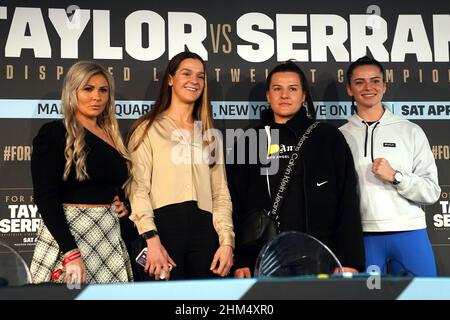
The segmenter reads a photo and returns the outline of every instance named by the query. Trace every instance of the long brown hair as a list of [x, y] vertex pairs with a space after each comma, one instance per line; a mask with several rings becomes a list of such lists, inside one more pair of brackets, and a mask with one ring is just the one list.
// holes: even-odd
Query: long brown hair
[[[202, 121], [202, 134], [213, 127], [212, 113], [208, 95], [207, 85], [206, 66], [204, 60], [196, 53], [186, 51], [177, 54], [170, 60], [164, 74], [158, 96], [155, 103], [155, 107], [151, 111], [146, 114], [141, 116], [131, 127], [127, 137], [127, 143], [131, 152], [137, 149], [137, 148], [143, 140], [150, 127], [157, 117], [166, 110], [167, 110], [171, 103], [172, 99], [172, 88], [169, 84], [169, 76], [174, 76], [180, 65], [185, 59], [194, 59], [199, 60], [202, 64], [204, 69], [205, 75], [204, 89], [200, 97], [195, 101], [193, 113], [194, 120]], [[142, 135], [137, 139], [133, 146], [130, 146], [130, 141], [137, 128], [145, 124], [145, 128]]]

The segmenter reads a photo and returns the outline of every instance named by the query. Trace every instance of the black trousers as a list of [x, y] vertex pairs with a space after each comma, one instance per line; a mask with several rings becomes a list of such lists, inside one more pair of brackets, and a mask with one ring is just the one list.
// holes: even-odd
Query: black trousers
[[210, 268], [213, 257], [219, 245], [218, 236], [213, 226], [212, 217], [211, 213], [199, 209], [195, 201], [190, 201], [181, 203], [170, 205], [154, 210], [155, 218], [155, 223], [157, 227], [161, 242], [167, 251], [169, 255], [176, 263], [177, 267], [172, 269], [171, 274], [171, 279], [198, 279], [215, 277]]

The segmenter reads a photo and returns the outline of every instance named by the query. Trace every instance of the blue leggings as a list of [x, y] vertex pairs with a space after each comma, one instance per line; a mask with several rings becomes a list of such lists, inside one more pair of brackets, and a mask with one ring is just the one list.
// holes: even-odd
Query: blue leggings
[[383, 274], [415, 276], [427, 276], [429, 277], [437, 275], [433, 251], [428, 236], [426, 229], [395, 232], [372, 232], [364, 233], [364, 239], [366, 259], [366, 268], [370, 271], [370, 265], [377, 265]]

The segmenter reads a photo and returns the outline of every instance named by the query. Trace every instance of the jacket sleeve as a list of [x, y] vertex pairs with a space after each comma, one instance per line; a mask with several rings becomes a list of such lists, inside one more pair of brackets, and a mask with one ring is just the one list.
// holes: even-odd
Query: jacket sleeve
[[64, 213], [60, 193], [63, 181], [63, 175], [65, 163], [64, 151], [65, 147], [65, 131], [61, 123], [53, 122], [42, 127], [33, 141], [33, 152], [31, 158], [31, 170], [34, 194], [34, 201], [43, 220], [46, 226], [58, 244], [62, 252], [66, 252], [71, 250], [77, 248], [75, 240], [70, 231], [67, 220]]
[[351, 151], [344, 137], [340, 131], [336, 131], [338, 132], [333, 148], [334, 160], [337, 177], [338, 199], [339, 199], [337, 211], [338, 216], [335, 236], [336, 248], [335, 246], [336, 253], [341, 262], [344, 267], [351, 267], [363, 272], [365, 267], [365, 258], [362, 227], [360, 214], [359, 197], [357, 190], [357, 178]]
[[[236, 234], [235, 261], [234, 267], [237, 268], [249, 267], [252, 271], [255, 259], [258, 252], [249, 248], [244, 248], [239, 245], [239, 239], [241, 232], [242, 220], [244, 216], [246, 208], [246, 201], [248, 189], [249, 175], [249, 163], [240, 163], [241, 158], [237, 154], [238, 150], [236, 142], [232, 150], [233, 162], [227, 165], [228, 184], [232, 201], [233, 211], [233, 222]], [[248, 153], [246, 148], [244, 152]]]
[[[152, 179], [152, 162], [153, 164], [152, 148], [148, 134], [140, 144], [137, 149], [131, 152], [131, 160], [133, 164], [132, 169], [132, 178], [130, 186], [130, 195], [129, 199], [131, 204], [132, 211], [130, 218], [135, 224], [140, 235], [148, 231], [157, 229], [154, 220], [154, 214], [151, 202], [150, 195]], [[131, 148], [143, 132], [142, 127], [136, 130], [130, 142]]]
[[403, 176], [402, 182], [395, 186], [399, 194], [411, 201], [421, 204], [434, 204], [439, 198], [441, 190], [438, 181], [438, 176], [436, 164], [427, 137], [421, 128], [417, 126], [412, 133], [412, 137], [414, 145], [414, 151], [412, 168], [412, 172], [402, 172]]

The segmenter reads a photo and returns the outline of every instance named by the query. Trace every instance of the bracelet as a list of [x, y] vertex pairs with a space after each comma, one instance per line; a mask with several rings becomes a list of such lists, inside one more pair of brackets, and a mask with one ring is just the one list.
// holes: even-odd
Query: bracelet
[[70, 250], [64, 253], [63, 255], [63, 259], [64, 259], [68, 256], [74, 253], [80, 252], [81, 251], [77, 248]]
[[[62, 262], [62, 266], [63, 268], [67, 265], [66, 264], [76, 259], [81, 257], [81, 252], [78, 250], [80, 249], [75, 249], [71, 250], [64, 255], [65, 257]], [[51, 276], [54, 281], [57, 281], [62, 274], [63, 272], [64, 271], [60, 268], [52, 272], [51, 271]]]
[[76, 259], [81, 257], [81, 253], [79, 252], [80, 251], [76, 252], [66, 257], [62, 262], [62, 266], [65, 267], [66, 264]]
[[143, 239], [147, 240], [152, 238], [158, 235], [158, 232], [155, 230], [152, 230], [145, 232], [142, 234], [141, 235]]

